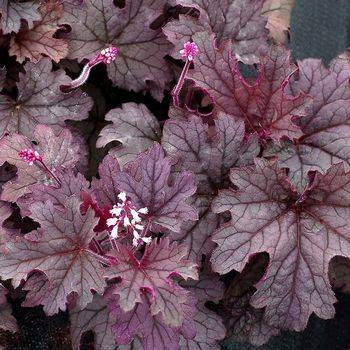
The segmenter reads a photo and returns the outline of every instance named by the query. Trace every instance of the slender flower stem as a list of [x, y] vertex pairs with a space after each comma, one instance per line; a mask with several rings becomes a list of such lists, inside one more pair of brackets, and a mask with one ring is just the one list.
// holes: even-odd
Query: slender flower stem
[[18, 154], [21, 159], [29, 165], [31, 166], [35, 164], [39, 163], [46, 173], [47, 173], [58, 183], [58, 187], [56, 188], [60, 188], [62, 184], [60, 180], [47, 166], [43, 160], [43, 157], [36, 151], [32, 149], [26, 149], [19, 150]]
[[181, 56], [186, 59], [185, 64], [182, 71], [178, 81], [171, 93], [173, 99], [173, 103], [176, 107], [180, 107], [179, 96], [180, 92], [183, 87], [184, 83], [190, 67], [191, 62], [192, 62], [198, 53], [198, 49], [197, 45], [193, 42], [186, 42], [183, 48], [180, 52]]
[[60, 179], [49, 169], [43, 161], [44, 160], [38, 160], [38, 161], [42, 166], [47, 173], [57, 182], [58, 186], [57, 188], [60, 188], [62, 185], [62, 183]]
[[103, 264], [108, 266], [109, 264], [109, 259], [96, 253], [91, 250], [89, 250], [89, 254], [93, 256]]
[[179, 95], [184, 84], [186, 76], [190, 67], [191, 61], [190, 61], [187, 59], [184, 67], [182, 71], [178, 81], [171, 93], [173, 100], [173, 102], [174, 106], [179, 107]]
[[102, 254], [103, 256], [103, 250], [100, 244], [96, 238], [93, 238], [92, 241], [93, 245], [94, 243], [95, 248], [101, 256]]
[[117, 251], [119, 251], [119, 249], [115, 239], [114, 238], [110, 238], [110, 241], [113, 249]]
[[118, 49], [112, 46], [102, 50], [92, 59], [85, 65], [80, 75], [76, 79], [72, 80], [69, 84], [61, 85], [60, 90], [65, 93], [68, 93], [72, 91], [82, 85], [86, 82], [89, 76], [91, 69], [95, 66], [101, 63], [108, 64], [115, 60], [118, 53]]

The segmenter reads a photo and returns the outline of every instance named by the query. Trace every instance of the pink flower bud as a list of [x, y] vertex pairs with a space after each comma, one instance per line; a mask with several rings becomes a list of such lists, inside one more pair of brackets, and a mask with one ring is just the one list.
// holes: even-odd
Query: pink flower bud
[[77, 88], [85, 83], [89, 76], [91, 69], [95, 66], [100, 63], [109, 64], [116, 59], [118, 53], [118, 49], [112, 46], [102, 50], [92, 59], [85, 65], [79, 77], [73, 80], [68, 84], [60, 86], [60, 90], [65, 93], [67, 93]]
[[186, 42], [182, 50], [180, 50], [180, 53], [182, 57], [187, 59], [192, 62], [198, 53], [198, 46], [193, 42]]
[[116, 57], [118, 53], [118, 51], [116, 47], [108, 47], [110, 48], [103, 49], [100, 54], [102, 56], [103, 62], [103, 63], [108, 64], [115, 60]]
[[18, 152], [18, 153], [22, 160], [26, 162], [30, 165], [33, 165], [35, 161], [42, 161], [42, 156], [36, 151], [32, 149], [23, 149]]

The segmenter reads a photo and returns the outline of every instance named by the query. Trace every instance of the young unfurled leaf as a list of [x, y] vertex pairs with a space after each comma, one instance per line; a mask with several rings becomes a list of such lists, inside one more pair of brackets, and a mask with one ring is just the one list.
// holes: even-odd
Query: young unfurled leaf
[[20, 240], [11, 240], [6, 243], [6, 254], [0, 255], [0, 276], [4, 279], [12, 279], [13, 286], [17, 287], [31, 272], [36, 271], [44, 273], [48, 279], [50, 294], [44, 293], [41, 302], [44, 306], [45, 312], [50, 315], [66, 309], [67, 297], [73, 292], [77, 294], [77, 306], [83, 308], [92, 301], [92, 290], [102, 294], [105, 287], [101, 262], [93, 252], [88, 247], [94, 235], [93, 229], [97, 222], [92, 210], [88, 210], [87, 214], [83, 216], [80, 212], [80, 202], [76, 197], [72, 197], [67, 200], [64, 212], [60, 211], [57, 216], [57, 210], [51, 202], [33, 204], [30, 210], [32, 218], [40, 224], [38, 231], [27, 235]]
[[63, 71], [51, 72], [52, 66], [50, 59], [46, 58], [35, 64], [28, 64], [25, 66], [26, 72], [25, 74], [20, 73], [20, 81], [18, 84], [19, 95], [16, 101], [0, 94], [0, 137], [7, 133], [12, 133], [16, 132], [31, 138], [36, 125], [41, 124], [52, 125], [58, 130], [64, 126], [64, 121], [68, 119], [77, 120], [85, 119], [92, 106], [92, 100], [78, 91], [68, 94], [64, 94], [59, 91], [59, 86], [69, 80]]
[[257, 292], [252, 296], [251, 305], [259, 309], [266, 306], [265, 319], [269, 325], [302, 331], [306, 326], [309, 317], [312, 312], [324, 319], [334, 317], [334, 304], [336, 300], [328, 279], [328, 267], [330, 259], [336, 255], [350, 257], [350, 243], [349, 228], [350, 202], [348, 194], [350, 190], [350, 174], [345, 172], [342, 164], [333, 165], [323, 176], [319, 173], [314, 174], [312, 183], [301, 193], [294, 190], [284, 171], [280, 170], [276, 163], [270, 164], [264, 160], [256, 160], [256, 166], [231, 170], [231, 180], [239, 189], [221, 191], [213, 206], [215, 212], [230, 211], [232, 219], [215, 233], [213, 239], [218, 245], [211, 256], [214, 270], [221, 273], [226, 273], [233, 269], [241, 271], [252, 254], [266, 251], [270, 257], [270, 263], [266, 275], [257, 285]]
[[153, 147], [148, 151], [142, 154], [134, 161], [130, 163], [125, 167], [123, 172], [119, 173], [116, 178], [121, 190], [128, 194], [137, 208], [148, 208], [148, 216], [153, 228], [157, 225], [175, 232], [178, 232], [182, 223], [188, 220], [197, 220], [198, 215], [195, 209], [186, 203], [186, 199], [195, 193], [194, 176], [188, 172], [182, 172], [175, 177], [174, 181], [170, 181], [170, 161], [165, 157], [164, 152], [160, 145], [155, 143]]
[[220, 0], [216, 1], [206, 0], [174, 0], [175, 3], [199, 10], [200, 15], [198, 20], [184, 16], [180, 16], [180, 21], [173, 21], [166, 25], [164, 31], [168, 38], [175, 46], [177, 53], [181, 48], [178, 46], [188, 41], [195, 33], [205, 31], [214, 31], [217, 42], [220, 43], [230, 38], [234, 43], [232, 48], [237, 58], [245, 63], [250, 64], [258, 62], [259, 58], [257, 54], [260, 48], [266, 46], [267, 32], [265, 29], [266, 19], [260, 15], [264, 1], [260, 0]]
[[[26, 148], [31, 149], [34, 145], [29, 139], [21, 135], [15, 134], [12, 136], [5, 136], [0, 141], [0, 164], [7, 162], [17, 167], [17, 175], [15, 179], [8, 182], [3, 185], [3, 191], [1, 195], [2, 199], [8, 201], [15, 201], [23, 195], [30, 192], [30, 186], [39, 183], [51, 185], [53, 181], [39, 164], [28, 165], [19, 155], [20, 150]], [[50, 127], [39, 125], [36, 128], [32, 137], [38, 144], [37, 149], [41, 155], [46, 165], [53, 171], [57, 168], [62, 167], [69, 168], [74, 166], [78, 160], [78, 146], [72, 144], [72, 136], [68, 130], [63, 130], [56, 136]]]
[[9, 0], [0, 0], [0, 13], [1, 17], [0, 21], [1, 27], [3, 34], [7, 34], [13, 32], [17, 33], [19, 31], [21, 24], [21, 19], [25, 20], [28, 27], [32, 29], [34, 21], [39, 21], [41, 17], [38, 10], [39, 4], [37, 4], [33, 1], [25, 2], [16, 2]]
[[307, 107], [312, 99], [299, 91], [292, 95], [288, 95], [285, 90], [291, 76], [296, 68], [291, 62], [289, 51], [279, 46], [272, 46], [267, 53], [261, 53], [258, 76], [253, 84], [247, 82], [240, 72], [237, 61], [232, 55], [232, 43], [227, 41], [217, 48], [213, 35], [203, 32], [193, 36], [193, 40], [197, 43], [199, 50], [195, 64], [196, 69], [189, 71], [188, 78], [193, 79], [197, 85], [207, 90], [212, 97], [216, 106], [216, 111], [222, 111], [239, 119], [244, 120], [248, 131], [258, 133], [263, 139], [269, 137], [277, 141], [283, 136], [294, 138], [303, 135], [299, 127], [293, 123], [292, 118], [296, 116], [305, 116]]
[[121, 88], [139, 91], [145, 88], [147, 80], [153, 83], [151, 93], [157, 95], [156, 90], [163, 90], [166, 82], [172, 78], [164, 58], [171, 46], [160, 29], [151, 29], [150, 25], [162, 12], [163, 6], [167, 4], [165, 0], [144, 0], [136, 1], [126, 0], [123, 8], [116, 7], [112, 0], [87, 0], [84, 7], [65, 5], [65, 14], [61, 21], [62, 24], [68, 24], [72, 29], [68, 39], [69, 47], [68, 58], [90, 59], [102, 49], [111, 45], [119, 49], [118, 58], [107, 67], [108, 73], [114, 84]]
[[197, 279], [198, 277], [195, 264], [183, 258], [187, 255], [186, 246], [175, 243], [170, 244], [168, 238], [164, 238], [159, 241], [153, 240], [146, 248], [141, 260], [137, 260], [133, 254], [132, 249], [126, 246], [119, 246], [119, 252], [115, 251], [116, 264], [107, 270], [107, 277], [112, 278], [121, 278], [121, 282], [117, 286], [115, 291], [120, 297], [119, 304], [124, 312], [128, 312], [132, 310], [136, 304], [142, 302], [142, 291], [148, 292], [151, 297], [150, 311], [152, 315], [156, 315], [160, 313], [165, 323], [171, 326], [179, 326], [183, 323], [184, 314], [181, 306], [186, 302], [187, 296], [185, 290], [177, 285], [172, 277], [178, 276], [186, 280], [190, 278]]
[[138, 105], [134, 103], [124, 103], [121, 108], [114, 109], [107, 113], [105, 119], [108, 121], [112, 121], [112, 124], [108, 125], [101, 131], [97, 144], [98, 147], [103, 147], [113, 141], [118, 141], [122, 144], [120, 146], [111, 150], [110, 153], [116, 157], [121, 165], [123, 165], [133, 160], [141, 153], [152, 147], [155, 141], [159, 142], [161, 133], [159, 124], [157, 120], [143, 104]]
[[[54, 35], [60, 27], [58, 25], [58, 20], [62, 15], [63, 9], [63, 5], [53, 0], [46, 2], [40, 6], [40, 17], [34, 21], [34, 25], [30, 26], [26, 25], [16, 34], [12, 35], [9, 52], [10, 55], [16, 56], [16, 60], [21, 63], [27, 58], [36, 64], [44, 55], [49, 57], [53, 60], [57, 62], [65, 57], [68, 53], [68, 45], [64, 40], [55, 38]], [[23, 5], [26, 3], [17, 5]]]

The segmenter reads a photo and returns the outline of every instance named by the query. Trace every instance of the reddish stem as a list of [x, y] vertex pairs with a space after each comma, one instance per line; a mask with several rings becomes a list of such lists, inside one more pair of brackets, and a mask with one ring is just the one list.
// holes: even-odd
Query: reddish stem
[[44, 160], [38, 160], [38, 161], [43, 167], [46, 172], [58, 183], [58, 187], [56, 188], [60, 188], [62, 185], [61, 181], [60, 180], [46, 165], [43, 161]]
[[178, 81], [171, 93], [173, 100], [173, 104], [177, 107], [179, 107], [179, 93], [180, 93], [185, 81], [186, 76], [190, 67], [191, 61], [187, 59], [184, 67], [182, 71]]

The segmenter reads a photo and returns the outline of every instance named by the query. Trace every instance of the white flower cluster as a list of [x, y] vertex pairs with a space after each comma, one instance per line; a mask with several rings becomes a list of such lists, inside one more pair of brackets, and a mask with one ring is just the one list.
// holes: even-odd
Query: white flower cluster
[[147, 244], [151, 242], [152, 238], [142, 236], [142, 233], [145, 227], [140, 223], [142, 223], [142, 219], [139, 214], [148, 214], [148, 208], [142, 208], [137, 210], [132, 204], [130, 200], [127, 200], [127, 195], [122, 191], [118, 196], [121, 202], [116, 205], [110, 210], [111, 218], [107, 219], [107, 224], [109, 227], [113, 226], [111, 233], [111, 237], [115, 239], [119, 237], [119, 229], [126, 229], [126, 231], [131, 232], [133, 236], [133, 245], [137, 247], [141, 241]]

